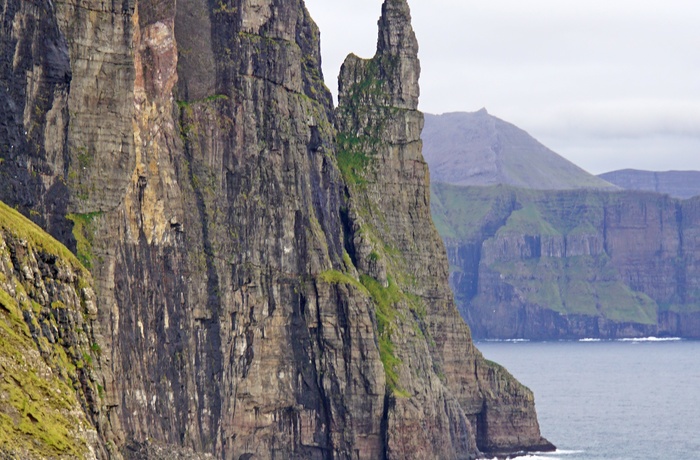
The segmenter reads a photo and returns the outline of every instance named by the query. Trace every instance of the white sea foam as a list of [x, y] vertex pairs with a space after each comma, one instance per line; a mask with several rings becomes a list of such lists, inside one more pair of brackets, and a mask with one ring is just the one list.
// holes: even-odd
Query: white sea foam
[[[543, 454], [530, 454], [526, 455], [516, 457], [513, 457], [513, 459], [518, 459], [539, 460], [564, 460], [561, 458], [556, 456], [552, 456]], [[553, 455], [557, 453], [552, 453]]]
[[619, 339], [616, 341], [625, 342], [661, 342], [678, 341], [682, 341], [682, 338], [674, 337], [661, 338], [653, 337], [647, 337], [643, 338], [629, 338]]
[[559, 456], [573, 455], [580, 454], [584, 452], [580, 450], [557, 450], [553, 452], [539, 452], [531, 453], [520, 456], [515, 457], [512, 459], [546, 460], [564, 460], [564, 458]]
[[602, 340], [603, 339], [595, 338], [583, 338], [578, 340], [580, 341], [578, 342], [601, 342]]
[[487, 342], [504, 342], [513, 343], [530, 342], [530, 340], [528, 339], [485, 339], [482, 341]]

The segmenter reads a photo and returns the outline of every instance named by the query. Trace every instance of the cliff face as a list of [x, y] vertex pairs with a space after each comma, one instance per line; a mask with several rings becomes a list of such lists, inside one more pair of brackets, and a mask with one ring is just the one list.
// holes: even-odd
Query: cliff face
[[697, 294], [697, 261], [700, 257], [695, 241], [698, 230], [698, 200], [679, 201], [654, 193], [577, 191], [561, 192], [536, 192], [502, 187], [480, 188], [460, 188], [439, 184], [433, 190], [435, 195], [434, 216], [446, 242], [452, 272], [451, 278], [461, 313], [468, 321], [475, 335], [482, 338], [572, 339], [586, 337], [617, 338], [659, 335], [700, 338], [700, 303]]
[[341, 100], [335, 128], [331, 98], [321, 79], [318, 31], [300, 0], [205, 1], [187, 0], [103, 2], [80, 0], [26, 2], [7, 0], [2, 11], [3, 95], [2, 131], [2, 198], [32, 217], [70, 247], [94, 276], [99, 320], [104, 337], [100, 344], [109, 432], [102, 430], [127, 458], [380, 458], [469, 458], [479, 452], [549, 446], [539, 435], [532, 394], [500, 368], [482, 360], [452, 304], [440, 240], [430, 223], [427, 170], [420, 153], [421, 114], [417, 110], [418, 53], [405, 0], [387, 0], [382, 8], [377, 58], [367, 62], [350, 57], [341, 74]]
[[339, 105], [337, 112], [339, 166], [345, 178], [349, 200], [346, 226], [352, 229], [345, 246], [361, 274], [361, 281], [374, 297], [385, 298], [387, 303], [380, 301], [378, 314], [379, 348], [391, 388], [397, 397], [389, 401], [387, 440], [387, 455], [397, 458], [440, 458], [467, 457], [474, 449], [474, 442], [484, 451], [515, 450], [537, 446], [547, 448], [532, 413], [532, 395], [503, 370], [486, 362], [472, 344], [468, 329], [460, 322], [447, 281], [447, 265], [439, 236], [430, 221], [428, 168], [422, 157], [420, 135], [424, 117], [417, 111], [419, 66], [416, 40], [410, 25], [408, 6], [402, 1], [387, 1], [383, 8], [376, 56], [370, 60], [362, 60], [351, 54], [344, 62], [339, 79]]
[[629, 190], [650, 191], [660, 193], [668, 194], [676, 198], [686, 199], [700, 195], [700, 171], [672, 171], [658, 172], [627, 169], [623, 170], [613, 171], [597, 176], [616, 185], [623, 189]]

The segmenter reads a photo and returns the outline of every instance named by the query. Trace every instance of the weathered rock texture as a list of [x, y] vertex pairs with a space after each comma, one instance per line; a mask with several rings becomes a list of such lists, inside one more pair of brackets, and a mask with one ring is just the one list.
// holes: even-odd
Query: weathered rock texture
[[115, 458], [120, 458], [114, 446], [105, 403], [105, 383], [102, 369], [106, 364], [100, 345], [102, 339], [97, 321], [97, 309], [90, 274], [66, 248], [17, 212], [0, 203], [0, 457], [16, 459], [33, 458], [105, 458], [110, 454]]
[[700, 297], [698, 265], [700, 252], [696, 242], [700, 229], [700, 199], [682, 201], [654, 193], [577, 191], [542, 192], [504, 187], [457, 187], [437, 183], [434, 187], [433, 216], [446, 244], [451, 267], [451, 281], [460, 311], [478, 338], [517, 338], [540, 339], [617, 338], [660, 336], [700, 337]]
[[585, 171], [543, 145], [524, 131], [509, 123], [489, 114], [485, 108], [473, 113], [459, 112], [436, 115], [426, 114], [425, 128], [422, 134], [425, 159], [429, 163], [432, 181], [467, 186], [482, 186], [504, 184], [517, 187], [547, 190], [579, 189], [584, 188], [613, 190], [618, 188], [608, 182]]
[[672, 197], [686, 199], [700, 195], [700, 171], [667, 171], [663, 172], [645, 171], [630, 169], [625, 169], [602, 174], [597, 176], [624, 189], [628, 190], [651, 191], [671, 195]]
[[[405, 0], [386, 0], [382, 10], [377, 57], [368, 63], [351, 57], [342, 70], [337, 142], [331, 98], [321, 78], [318, 31], [301, 0], [6, 1], [2, 10], [2, 164], [2, 198], [34, 218], [75, 252], [94, 277], [103, 337], [105, 405], [113, 442], [127, 458], [317, 459], [324, 458], [473, 458], [478, 452], [551, 446], [539, 435], [532, 394], [499, 367], [483, 361], [452, 304], [442, 244], [430, 221], [427, 169], [420, 153], [421, 114], [417, 110], [418, 53]], [[360, 163], [348, 168], [346, 143], [359, 139]]]
[[388, 399], [386, 440], [387, 456], [394, 458], [467, 458], [475, 449], [474, 441], [483, 451], [528, 449], [549, 446], [540, 436], [532, 411], [532, 395], [503, 370], [487, 363], [473, 346], [468, 330], [459, 319], [447, 281], [447, 263], [439, 236], [430, 219], [428, 167], [422, 157], [420, 136], [424, 116], [417, 111], [420, 67], [417, 57], [418, 47], [410, 22], [410, 15], [406, 1], [385, 1], [380, 21], [377, 54], [369, 61], [350, 55], [342, 66], [339, 82], [339, 106], [336, 113], [338, 132], [338, 163], [347, 183], [348, 207], [344, 221], [348, 231], [344, 246], [361, 275], [360, 280], [378, 302], [379, 349], [394, 397]]

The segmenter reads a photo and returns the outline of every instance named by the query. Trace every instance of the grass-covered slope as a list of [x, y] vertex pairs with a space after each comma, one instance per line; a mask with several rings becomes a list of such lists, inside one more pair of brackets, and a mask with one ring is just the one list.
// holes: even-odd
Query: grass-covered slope
[[94, 423], [99, 419], [104, 388], [99, 382], [98, 367], [101, 350], [91, 324], [96, 317], [90, 275], [67, 249], [19, 213], [0, 202], [0, 458], [93, 458], [102, 450]]
[[451, 280], [461, 312], [477, 337], [511, 338], [516, 337], [539, 338], [618, 337], [652, 334], [693, 336], [700, 335], [692, 326], [700, 310], [696, 264], [699, 254], [694, 243], [698, 230], [698, 200], [683, 202], [653, 193], [582, 190], [576, 191], [535, 191], [504, 186], [482, 187], [463, 187], [434, 183], [432, 187], [432, 212], [439, 231], [446, 243], [451, 269]]

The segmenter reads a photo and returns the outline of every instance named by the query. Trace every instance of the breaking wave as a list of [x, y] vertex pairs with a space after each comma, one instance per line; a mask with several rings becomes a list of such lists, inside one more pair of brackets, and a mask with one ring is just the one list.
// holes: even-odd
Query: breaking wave
[[530, 339], [484, 339], [479, 341], [488, 342], [502, 342], [513, 343], [530, 342]]
[[513, 457], [513, 459], [543, 460], [565, 460], [567, 455], [576, 455], [584, 452], [580, 450], [555, 450], [557, 451], [546, 453], [534, 453], [526, 454], [521, 456]]
[[682, 338], [674, 337], [665, 337], [661, 338], [655, 337], [644, 337], [640, 338], [631, 338], [611, 339], [589, 338], [583, 338], [578, 340], [578, 342], [674, 342], [683, 340]]
[[682, 338], [674, 337], [659, 338], [655, 337], [647, 337], [643, 338], [631, 338], [617, 339], [617, 341], [624, 342], [663, 342], [678, 341], [682, 341]]

